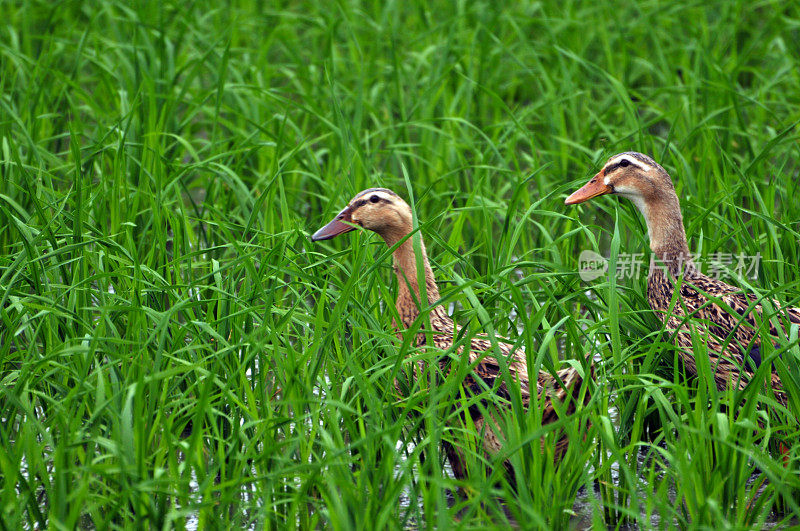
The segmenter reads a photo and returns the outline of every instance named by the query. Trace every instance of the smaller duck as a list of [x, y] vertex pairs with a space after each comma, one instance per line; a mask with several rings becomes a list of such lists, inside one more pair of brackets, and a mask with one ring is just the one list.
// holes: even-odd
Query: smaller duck
[[[443, 374], [449, 374], [455, 362], [449, 354], [462, 327], [455, 324], [441, 304], [439, 291], [421, 236], [419, 243], [424, 278], [419, 278], [417, 272], [417, 260], [411, 236], [413, 229], [411, 208], [400, 196], [387, 188], [372, 188], [359, 192], [333, 220], [313, 234], [312, 241], [327, 240], [361, 227], [381, 235], [388, 247], [396, 247], [393, 253], [394, 268], [399, 284], [396, 305], [400, 322], [392, 322], [397, 335], [401, 340], [415, 324], [420, 316], [420, 285], [424, 283], [429, 309], [428, 318], [433, 345], [443, 352], [439, 362]], [[505, 357], [509, 372], [514, 382], [519, 386], [524, 408], [528, 408], [531, 401], [531, 393], [536, 393], [540, 403], [544, 402], [542, 424], [551, 423], [559, 419], [555, 402], [564, 404], [567, 416], [574, 413], [578, 404], [589, 402], [589, 393], [581, 388], [583, 380], [580, 372], [574, 368], [558, 370], [555, 375], [540, 371], [532, 381], [529, 375], [525, 353], [502, 340], [498, 344], [501, 355]], [[492, 351], [491, 341], [485, 337], [472, 337], [468, 351], [458, 346], [455, 351], [456, 356], [468, 356], [468, 362], [475, 365], [462, 382], [464, 396], [468, 400], [483, 393], [483, 389], [490, 388], [510, 405], [511, 394], [501, 373], [500, 361], [488, 353]], [[485, 455], [496, 456], [503, 446], [503, 437], [494, 418], [485, 418], [483, 412], [492, 409], [487, 400], [483, 402], [484, 407], [470, 406], [468, 412], [482, 442]], [[468, 476], [462, 451], [445, 442], [444, 450], [456, 478], [463, 479]], [[557, 442], [553, 451], [554, 459], [560, 460], [568, 446], [568, 439], [563, 435]], [[415, 342], [417, 346], [425, 345], [427, 340], [424, 326], [419, 326]], [[513, 482], [513, 474], [510, 462], [506, 460], [504, 464]], [[542, 439], [542, 451], [546, 450]], [[591, 364], [588, 371], [593, 374]]]
[[[777, 344], [778, 335], [786, 336], [786, 330], [769, 323], [769, 334], [758, 334], [759, 320], [763, 314], [762, 301], [752, 294], [701, 273], [692, 260], [685, 232], [679, 201], [669, 174], [651, 158], [638, 152], [624, 152], [610, 157], [603, 167], [589, 182], [566, 199], [565, 204], [570, 205], [581, 203], [602, 195], [613, 194], [630, 199], [645, 218], [654, 259], [651, 263], [648, 281], [648, 298], [651, 308], [666, 325], [666, 329], [675, 334], [675, 340], [687, 371], [695, 376], [697, 372], [691, 329], [703, 333], [717, 387], [721, 390], [731, 385], [743, 389], [752, 378], [755, 371], [762, 363], [761, 346], [764, 339]], [[800, 324], [800, 308], [783, 308], [775, 301], [768, 302], [778, 311], [780, 318], [789, 324]], [[778, 374], [774, 370], [771, 374], [771, 386], [779, 402], [786, 406], [788, 399]]]

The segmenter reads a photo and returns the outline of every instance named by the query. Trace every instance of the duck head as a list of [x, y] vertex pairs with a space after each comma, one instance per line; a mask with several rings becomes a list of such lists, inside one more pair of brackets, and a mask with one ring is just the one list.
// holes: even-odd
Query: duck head
[[394, 192], [385, 188], [371, 188], [358, 193], [340, 213], [331, 221], [312, 235], [312, 241], [328, 240], [360, 227], [377, 233], [391, 246], [411, 232], [413, 227], [411, 210], [407, 203]]
[[624, 197], [631, 200], [644, 217], [647, 224], [651, 249], [655, 250], [667, 248], [684, 252], [686, 243], [680, 206], [671, 177], [661, 166], [648, 156], [637, 152], [624, 152], [610, 157], [601, 170], [585, 185], [565, 199], [565, 204], [570, 205], [581, 203], [602, 195], [612, 194]]
[[644, 213], [643, 206], [656, 202], [665, 195], [675, 194], [674, 188], [671, 178], [663, 168], [651, 158], [646, 155], [636, 152], [625, 152], [610, 157], [601, 170], [584, 186], [572, 194], [565, 200], [565, 204], [569, 205], [581, 203], [601, 195], [614, 194], [628, 198]]

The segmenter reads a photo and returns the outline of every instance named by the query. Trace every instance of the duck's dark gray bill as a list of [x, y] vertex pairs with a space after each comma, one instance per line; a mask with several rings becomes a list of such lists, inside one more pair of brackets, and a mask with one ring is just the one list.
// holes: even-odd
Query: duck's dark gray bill
[[356, 229], [354, 226], [343, 223], [343, 221], [350, 221], [350, 212], [346, 207], [330, 222], [313, 234], [311, 238], [312, 241], [318, 241], [331, 239], [339, 235]]

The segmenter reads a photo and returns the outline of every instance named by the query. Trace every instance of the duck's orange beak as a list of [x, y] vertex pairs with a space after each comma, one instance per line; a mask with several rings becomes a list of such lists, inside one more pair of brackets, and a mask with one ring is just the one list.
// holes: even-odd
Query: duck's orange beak
[[595, 197], [613, 192], [613, 188], [611, 186], [604, 184], [603, 179], [604, 175], [602, 171], [594, 176], [589, 182], [569, 196], [565, 201], [565, 205], [571, 205], [581, 203], [589, 200]]
[[318, 241], [331, 239], [341, 234], [354, 230], [357, 228], [344, 222], [351, 222], [351, 211], [349, 206], [344, 209], [331, 221], [312, 235], [311, 240], [314, 241]]

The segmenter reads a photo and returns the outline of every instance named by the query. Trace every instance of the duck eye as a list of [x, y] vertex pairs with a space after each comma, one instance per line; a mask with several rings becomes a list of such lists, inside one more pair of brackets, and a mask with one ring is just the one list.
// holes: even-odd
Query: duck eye
[[376, 195], [374, 195], [370, 197], [370, 202], [373, 203], [377, 203], [380, 201], [380, 197]]
[[627, 167], [630, 165], [630, 161], [626, 159], [624, 159], [619, 162], [619, 166], [625, 168], [623, 167]]

